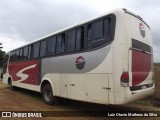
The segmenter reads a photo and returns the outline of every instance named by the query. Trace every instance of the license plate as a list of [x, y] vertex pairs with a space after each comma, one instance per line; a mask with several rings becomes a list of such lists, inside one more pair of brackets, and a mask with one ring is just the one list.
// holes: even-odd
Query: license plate
[[141, 86], [141, 89], [146, 89], [148, 87], [145, 86]]

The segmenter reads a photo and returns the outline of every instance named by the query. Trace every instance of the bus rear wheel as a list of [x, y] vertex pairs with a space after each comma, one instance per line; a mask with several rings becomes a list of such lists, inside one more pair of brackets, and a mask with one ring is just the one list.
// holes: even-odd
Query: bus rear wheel
[[51, 85], [49, 84], [45, 84], [42, 89], [42, 93], [43, 101], [47, 104], [54, 104], [55, 103], [53, 94]]

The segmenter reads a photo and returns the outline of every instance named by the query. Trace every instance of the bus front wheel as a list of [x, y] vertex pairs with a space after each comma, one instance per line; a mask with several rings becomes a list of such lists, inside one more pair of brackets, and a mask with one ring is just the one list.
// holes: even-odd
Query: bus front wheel
[[11, 90], [15, 90], [15, 88], [12, 84], [12, 80], [10, 78], [8, 82], [9, 87]]
[[43, 101], [48, 104], [54, 104], [54, 98], [51, 85], [49, 84], [45, 84], [42, 89], [42, 93]]

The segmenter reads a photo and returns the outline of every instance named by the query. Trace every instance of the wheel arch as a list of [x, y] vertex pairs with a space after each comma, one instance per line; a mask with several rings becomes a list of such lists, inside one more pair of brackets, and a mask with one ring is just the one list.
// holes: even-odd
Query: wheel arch
[[53, 97], [54, 95], [54, 87], [52, 82], [50, 81], [52, 80], [47, 79], [43, 79], [41, 83], [40, 89], [40, 93], [42, 93], [42, 89], [44, 85], [49, 84], [51, 85], [52, 89]]
[[8, 86], [9, 84], [12, 80], [12, 78], [10, 77], [9, 76], [7, 82]]

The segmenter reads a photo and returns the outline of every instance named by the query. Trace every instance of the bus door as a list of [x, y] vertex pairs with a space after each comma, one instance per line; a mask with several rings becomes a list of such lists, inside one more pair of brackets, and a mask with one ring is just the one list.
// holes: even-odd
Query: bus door
[[69, 75], [65, 74], [61, 74], [60, 77], [60, 79], [61, 83], [60, 81], [61, 86], [60, 87], [61, 91], [60, 94], [61, 92], [61, 97], [68, 98], [68, 90], [69, 84], [68, 83], [69, 79], [68, 81], [69, 77]]
[[78, 74], [80, 75], [76, 74], [73, 74], [75, 75], [71, 75], [70, 84], [69, 82], [70, 89], [69, 87], [70, 93], [69, 91], [70, 95], [70, 98], [73, 99], [81, 100], [85, 100], [85, 88], [84, 79], [84, 75]]

